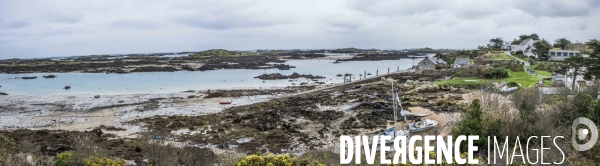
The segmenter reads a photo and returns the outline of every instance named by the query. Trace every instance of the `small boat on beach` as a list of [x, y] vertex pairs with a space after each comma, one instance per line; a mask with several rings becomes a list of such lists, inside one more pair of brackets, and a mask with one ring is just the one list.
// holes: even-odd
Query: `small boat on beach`
[[373, 75], [371, 73], [367, 73], [367, 75]]
[[337, 77], [342, 77], [344, 75], [340, 74], [337, 74]]
[[42, 77], [46, 78], [55, 78], [58, 76], [54, 75], [49, 75], [45, 76]]
[[230, 104], [233, 102], [231, 101], [220, 101], [219, 104]]
[[437, 126], [438, 124], [438, 122], [434, 120], [427, 119], [423, 119], [423, 120], [418, 121], [408, 124], [408, 127], [411, 132], [418, 132], [427, 130]]
[[250, 142], [251, 139], [246, 137], [247, 138], [242, 138], [235, 141], [239, 144], [244, 144]]
[[23, 79], [36, 79], [37, 77], [38, 76], [29, 77], [25, 76], [27, 77], [20, 77]]
[[100, 98], [100, 95], [95, 95], [94, 98]]
[[65, 85], [64, 89], [70, 89], [72, 87], [69, 85]]

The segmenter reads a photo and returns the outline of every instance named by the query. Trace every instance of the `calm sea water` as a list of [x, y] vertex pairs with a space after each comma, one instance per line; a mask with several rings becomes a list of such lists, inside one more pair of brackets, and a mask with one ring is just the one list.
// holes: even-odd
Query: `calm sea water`
[[[285, 63], [297, 67], [290, 70], [282, 70], [274, 69], [262, 70], [230, 69], [206, 71], [199, 71], [191, 72], [187, 71], [171, 72], [156, 72], [121, 74], [77, 73], [42, 73], [28, 74], [28, 76], [38, 76], [38, 78], [32, 80], [14, 79], [16, 77], [21, 77], [25, 74], [0, 74], [0, 91], [11, 94], [32, 95], [40, 96], [47, 95], [90, 94], [129, 94], [152, 93], [163, 93], [178, 92], [188, 90], [225, 89], [244, 88], [263, 88], [282, 87], [291, 86], [293, 82], [298, 85], [303, 82], [308, 82], [311, 80], [303, 79], [298, 79], [294, 82], [287, 80], [265, 80], [255, 79], [254, 77], [262, 74], [279, 73], [288, 75], [293, 73], [319, 75], [327, 78], [319, 80], [328, 84], [343, 82], [343, 77], [336, 77], [337, 74], [352, 73], [358, 80], [358, 74], [372, 73], [374, 77], [378, 68], [380, 74], [386, 73], [389, 67], [391, 72], [396, 71], [398, 67], [402, 70], [409, 68], [413, 64], [413, 59], [404, 59], [400, 60], [370, 61], [355, 61], [332, 64], [333, 60], [290, 60]], [[50, 74], [57, 75], [57, 78], [46, 79], [41, 76]], [[71, 84], [72, 88], [68, 90], [62, 88], [67, 84]], [[421, 59], [415, 59], [414, 64], [418, 63]]]

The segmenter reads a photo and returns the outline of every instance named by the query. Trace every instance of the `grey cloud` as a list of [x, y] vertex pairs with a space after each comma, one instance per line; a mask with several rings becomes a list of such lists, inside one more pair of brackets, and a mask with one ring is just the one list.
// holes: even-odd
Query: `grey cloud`
[[530, 1], [516, 1], [515, 7], [525, 12], [537, 17], [567, 17], [588, 16], [592, 13], [599, 10], [600, 4], [599, 0], [585, 0], [575, 1], [553, 0], [534, 0]]
[[379, 16], [405, 16], [416, 15], [430, 12], [434, 12], [443, 8], [446, 1], [411, 1], [389, 0], [366, 1], [362, 0], [349, 0], [348, 4], [349, 8], [363, 13], [368, 15]]
[[199, 28], [212, 29], [222, 30], [231, 29], [261, 27], [274, 26], [274, 25], [290, 23], [292, 22], [292, 18], [286, 19], [279, 18], [275, 18], [272, 16], [267, 16], [258, 14], [250, 13], [243, 13], [227, 10], [211, 13], [199, 13], [191, 15], [181, 16], [174, 19], [174, 21], [181, 24]]
[[156, 28], [160, 26], [160, 24], [152, 21], [138, 20], [129, 19], [127, 20], [118, 20], [112, 21], [108, 24], [112, 27], [118, 28], [133, 29], [151, 29]]
[[5, 25], [6, 28], [11, 29], [16, 29], [25, 27], [31, 24], [32, 22], [25, 20], [17, 20], [19, 21], [14, 21], [9, 23]]
[[56, 14], [48, 16], [46, 21], [52, 23], [67, 23], [72, 24], [80, 22], [82, 19], [83, 21], [83, 17], [79, 17], [79, 15], [67, 15], [59, 14]]

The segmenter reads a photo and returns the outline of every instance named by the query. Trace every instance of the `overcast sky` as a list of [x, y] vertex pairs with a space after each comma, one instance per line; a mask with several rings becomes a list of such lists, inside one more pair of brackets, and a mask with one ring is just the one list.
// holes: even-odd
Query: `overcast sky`
[[430, 47], [435, 48], [475, 48], [479, 45], [485, 45], [493, 36], [511, 40], [521, 34], [537, 33], [540, 37], [552, 41], [563, 36], [573, 41], [587, 41], [592, 38], [600, 38], [600, 0], [430, 0], [303, 0], [299, 1], [283, 0], [259, 0], [253, 1], [213, 0], [94, 0], [1, 0], [0, 5], [0, 59], [99, 54], [167, 52], [180, 51], [196, 51], [219, 48], [238, 50], [265, 49], [305, 49], [350, 47], [365, 48], [394, 49]]

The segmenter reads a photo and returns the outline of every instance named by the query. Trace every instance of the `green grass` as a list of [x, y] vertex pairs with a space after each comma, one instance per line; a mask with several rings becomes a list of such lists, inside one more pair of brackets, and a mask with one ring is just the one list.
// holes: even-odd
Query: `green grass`
[[545, 86], [552, 86], [552, 84], [551, 80], [544, 80], [543, 82]]
[[509, 70], [509, 78], [504, 79], [504, 81], [509, 82], [516, 82], [522, 85], [522, 87], [527, 87], [534, 86], [540, 78], [538, 77], [533, 76], [524, 71], [518, 72], [513, 72]]
[[535, 70], [535, 71], [534, 73], [538, 75], [546, 77], [550, 77], [552, 76], [551, 72], [540, 70]]
[[[499, 82], [504, 81], [508, 83], [509, 82], [515, 82], [521, 84], [522, 87], [527, 87], [534, 86], [540, 78], [538, 77], [533, 76], [524, 71], [520, 72], [513, 72], [509, 70], [509, 77], [507, 78], [495, 80], [491, 79], [469, 78], [462, 78], [458, 77], [448, 80], [438, 81], [434, 83], [438, 85], [446, 84], [454, 86], [458, 86], [473, 85], [486, 83]], [[478, 80], [477, 82], [473, 82], [465, 81], [466, 80]]]
[[[440, 85], [445, 84], [454, 85], [452, 86], [459, 85], [469, 85], [469, 84], [473, 85], [485, 83], [490, 83], [498, 80], [487, 79], [471, 78], [458, 77], [460, 78], [455, 78], [448, 80], [444, 80], [435, 82], [435, 84]], [[466, 80], [478, 80], [476, 81], [464, 81]]]
[[515, 59], [507, 55], [502, 53], [503, 54], [496, 54], [488, 53], [483, 55], [483, 58], [493, 60], [513, 60]]
[[552, 73], [548, 71], [542, 70], [535, 70], [535, 68], [539, 65], [537, 64], [534, 65], [533, 66], [532, 64], [531, 69], [534, 69], [535, 71], [534, 73], [538, 75], [538, 76], [551, 77], [552, 75]]

